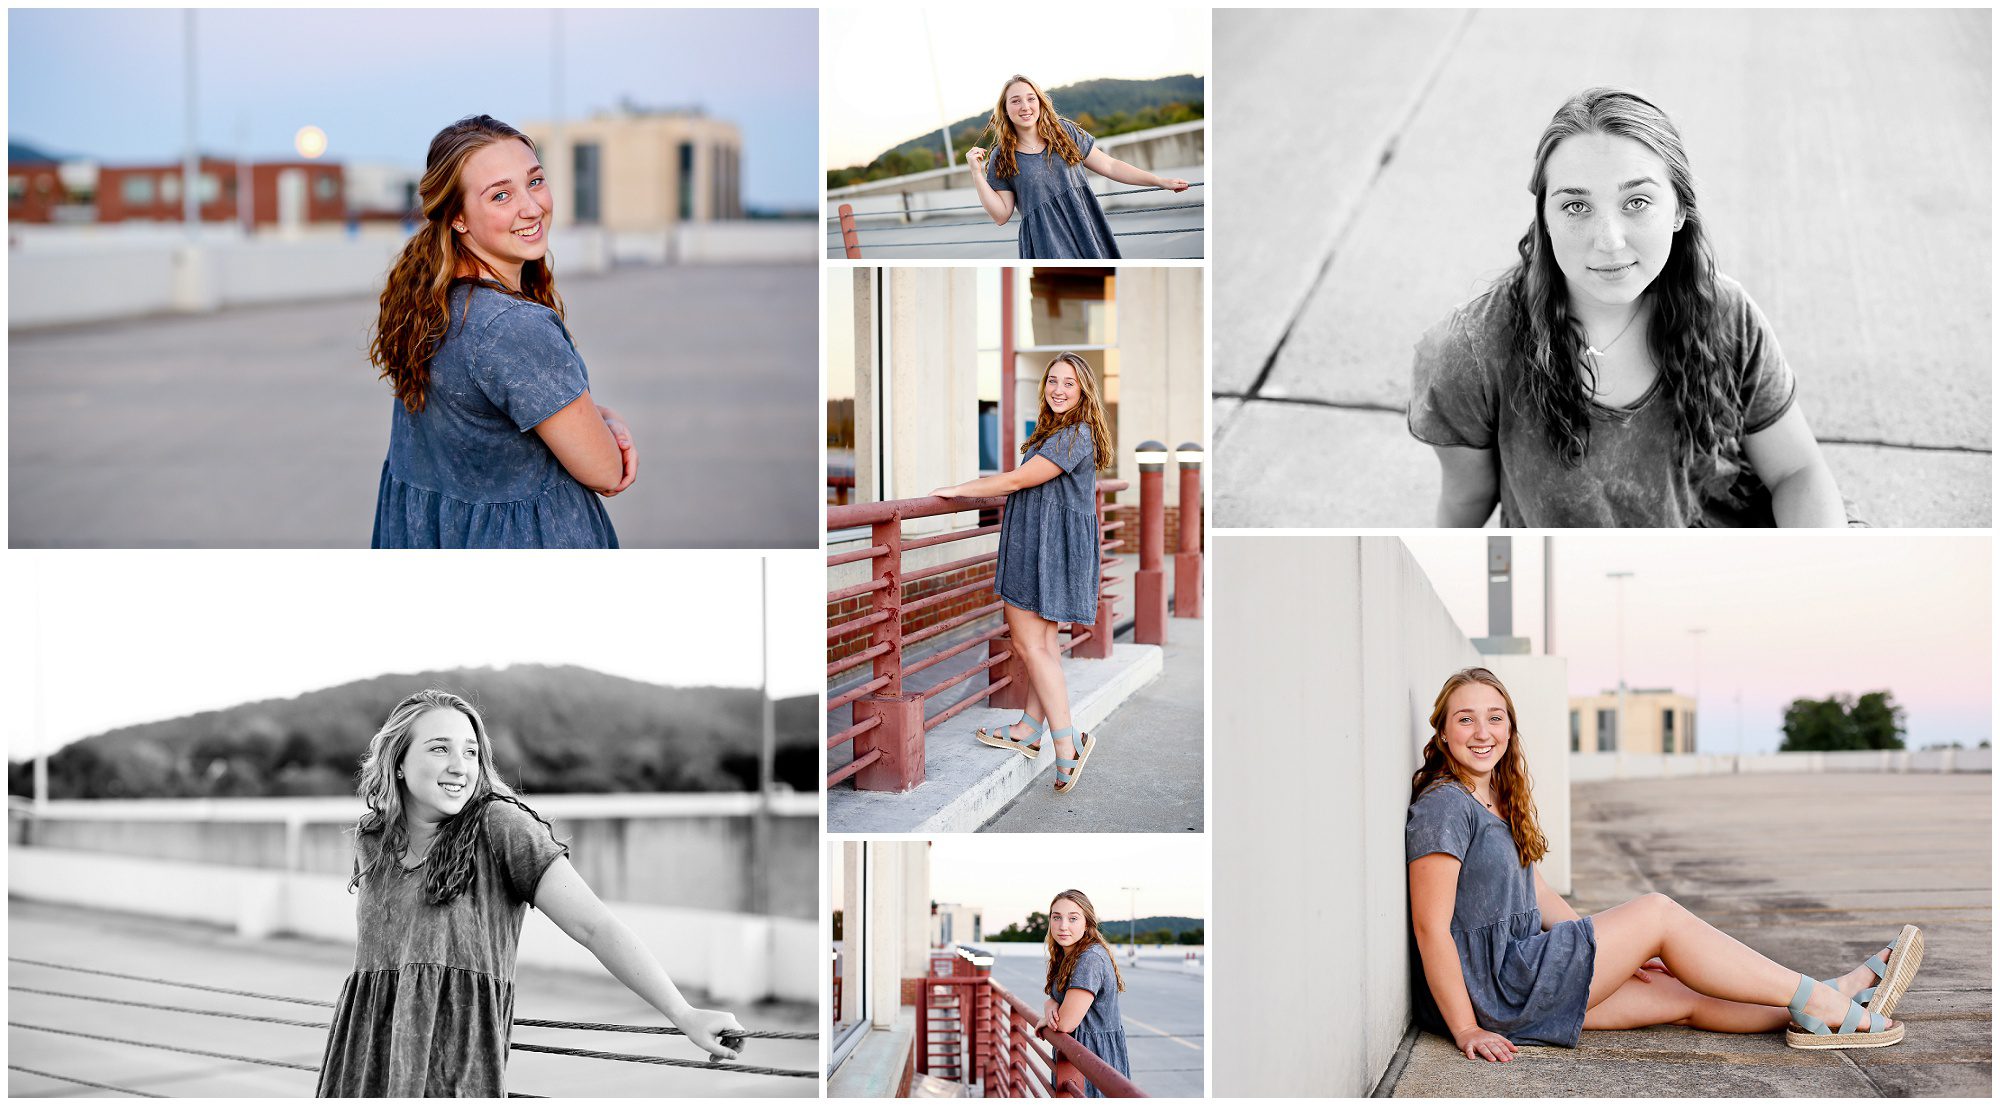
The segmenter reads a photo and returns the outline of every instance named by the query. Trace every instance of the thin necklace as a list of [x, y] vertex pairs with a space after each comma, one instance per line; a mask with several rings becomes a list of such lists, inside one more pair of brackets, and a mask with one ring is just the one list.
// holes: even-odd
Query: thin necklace
[[1586, 327], [1586, 354], [1601, 358], [1630, 330], [1642, 313], [1643, 308], [1636, 306], [1633, 314], [1623, 329], [1602, 349], [1597, 348], [1588, 342], [1588, 332]]

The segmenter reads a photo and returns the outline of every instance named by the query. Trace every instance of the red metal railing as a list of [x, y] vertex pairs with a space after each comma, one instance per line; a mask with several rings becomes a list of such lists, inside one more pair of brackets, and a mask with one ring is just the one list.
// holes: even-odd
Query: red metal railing
[[[853, 760], [827, 775], [828, 788], [850, 779], [862, 790], [907, 791], [923, 781], [925, 732], [985, 701], [996, 707], [1018, 707], [1026, 703], [1027, 673], [1012, 651], [1004, 622], [997, 621], [968, 639], [906, 664], [905, 649], [999, 614], [1004, 603], [993, 593], [992, 575], [910, 601], [904, 593], [914, 583], [995, 563], [998, 552], [989, 551], [906, 573], [903, 553], [997, 533], [1006, 497], [963, 499], [927, 497], [827, 508], [828, 532], [866, 527], [870, 535], [867, 546], [828, 555], [828, 568], [867, 560], [872, 566], [867, 581], [828, 591], [827, 603], [867, 596], [867, 608], [828, 625], [828, 648], [851, 643], [866, 630], [866, 648], [828, 664], [828, 679], [867, 663], [872, 666], [865, 681], [828, 699], [828, 712], [852, 705], [853, 724], [828, 738], [828, 752], [852, 741]], [[1102, 659], [1110, 657], [1116, 598], [1104, 585], [1113, 578], [1102, 570], [1118, 560], [1109, 554], [1123, 544], [1107, 536], [1124, 524], [1104, 521], [1105, 496], [1130, 486], [1122, 480], [1098, 480], [1095, 501], [1100, 530], [1100, 591], [1095, 625], [1087, 629], [1064, 623], [1069, 636], [1061, 648], [1078, 657]], [[907, 520], [988, 510], [995, 512], [995, 523], [905, 539], [901, 525]], [[983, 645], [987, 647], [986, 660], [915, 691], [905, 686], [905, 679]], [[906, 619], [972, 596], [982, 596], [981, 605], [910, 632], [904, 628]], [[987, 685], [927, 720], [925, 703], [984, 673]]]
[[988, 970], [950, 952], [932, 950], [930, 973], [918, 991], [917, 1038], [914, 1048], [918, 1071], [979, 1085], [984, 1097], [1015, 1098], [1086, 1098], [1086, 1084], [1093, 1084], [1107, 1097], [1148, 1097], [1130, 1080], [1069, 1035], [1053, 1028], [1036, 1029], [1042, 1007], [1025, 1003], [992, 979]]

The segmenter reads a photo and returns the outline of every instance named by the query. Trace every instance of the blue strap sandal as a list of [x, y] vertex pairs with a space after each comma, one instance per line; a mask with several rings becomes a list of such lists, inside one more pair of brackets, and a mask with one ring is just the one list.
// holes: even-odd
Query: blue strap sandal
[[1048, 730], [1046, 722], [1030, 718], [1025, 712], [1016, 724], [1026, 723], [1034, 725], [1035, 732], [1027, 741], [1012, 739], [1004, 730], [990, 732], [983, 728], [975, 730], [975, 737], [979, 741], [990, 746], [1020, 753], [1032, 760], [1038, 756], [1041, 749], [1041, 740]]
[[[1859, 1001], [1849, 1000], [1847, 1012], [1839, 1030], [1830, 1029], [1824, 1021], [1805, 1012], [1805, 1006], [1814, 989], [1820, 982], [1801, 974], [1799, 986], [1788, 1008], [1798, 1028], [1787, 1028], [1786, 1043], [1794, 1049], [1825, 1050], [1883, 1047], [1899, 1043], [1904, 1037], [1904, 1025], [1892, 1022], [1885, 1028], [1877, 1028], [1887, 1021], [1886, 1016], [1865, 1011]], [[1864, 1031], [1859, 1028], [1865, 1017], [1871, 1027]]]
[[[1914, 925], [1905, 925], [1897, 938], [1888, 944], [1890, 954], [1886, 962], [1878, 955], [1873, 955], [1863, 964], [1877, 977], [1877, 984], [1861, 991], [1853, 998], [1872, 1014], [1889, 1016], [1912, 982], [1921, 963], [1924, 949], [1922, 931]], [[1826, 980], [1828, 984], [1837, 988], [1836, 980]]]
[[1074, 759], [1057, 756], [1055, 763], [1057, 769], [1058, 779], [1054, 786], [1056, 793], [1067, 793], [1076, 787], [1085, 763], [1094, 749], [1095, 743], [1087, 734], [1078, 735], [1074, 727], [1066, 727], [1055, 731], [1052, 736], [1058, 739], [1066, 736], [1071, 737], [1078, 754]]

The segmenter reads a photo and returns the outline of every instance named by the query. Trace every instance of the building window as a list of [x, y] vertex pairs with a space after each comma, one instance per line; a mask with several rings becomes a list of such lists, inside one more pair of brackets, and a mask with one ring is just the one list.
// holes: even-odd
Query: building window
[[313, 187], [315, 198], [322, 202], [334, 202], [338, 200], [340, 195], [340, 181], [333, 173], [322, 173], [315, 176]]
[[155, 193], [153, 179], [148, 175], [135, 174], [124, 177], [121, 182], [120, 195], [124, 204], [137, 207], [150, 206], [155, 202]]
[[1579, 710], [1572, 709], [1569, 713], [1570, 745], [1570, 751], [1574, 753], [1580, 751], [1581, 735], [1581, 714]]
[[694, 145], [690, 142], [681, 142], [678, 147], [678, 183], [677, 190], [679, 219], [686, 221], [694, 219], [695, 182], [694, 177]]
[[1696, 725], [1696, 711], [1690, 710], [1686, 715], [1686, 730], [1685, 751], [1690, 754], [1696, 753], [1695, 735]]
[[24, 199], [26, 194], [26, 181], [24, 177], [9, 175], [8, 182], [10, 203], [18, 202]]
[[833, 994], [828, 1027], [829, 1075], [858, 1042], [866, 1027], [865, 936], [868, 913], [868, 844], [861, 842], [831, 842], [828, 849], [832, 927], [831, 969]]
[[1597, 712], [1597, 752], [1617, 752], [1617, 736], [1616, 729], [1617, 712], [1611, 709], [1601, 709]]
[[1662, 710], [1662, 753], [1667, 754], [1672, 754], [1676, 752], [1675, 743], [1675, 712], [1670, 707]]
[[159, 195], [162, 203], [170, 205], [179, 204], [181, 197], [181, 176], [177, 173], [162, 174], [158, 184]]
[[599, 144], [592, 142], [576, 144], [573, 148], [573, 171], [574, 221], [579, 224], [596, 224], [600, 221], [601, 153]]
[[213, 173], [203, 172], [196, 177], [197, 183], [196, 194], [198, 202], [206, 204], [215, 202], [221, 193], [221, 180]]

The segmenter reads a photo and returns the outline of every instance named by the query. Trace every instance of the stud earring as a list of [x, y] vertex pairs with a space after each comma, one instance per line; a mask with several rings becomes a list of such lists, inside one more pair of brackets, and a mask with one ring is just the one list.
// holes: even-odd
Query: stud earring
[[396, 778], [401, 779], [404, 775], [399, 769], [396, 773]]

